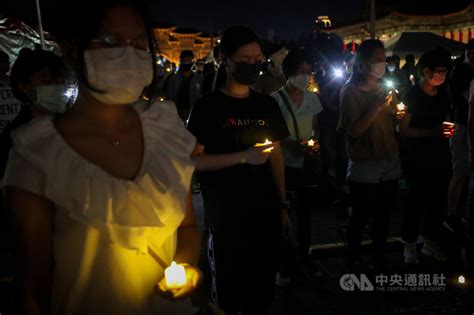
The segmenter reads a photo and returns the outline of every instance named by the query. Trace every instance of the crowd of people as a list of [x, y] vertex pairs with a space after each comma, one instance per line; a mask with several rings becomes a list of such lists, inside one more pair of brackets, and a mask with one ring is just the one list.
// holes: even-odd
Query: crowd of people
[[[474, 186], [469, 188], [474, 134], [474, 40], [469, 41], [464, 55], [453, 62], [448, 51], [438, 48], [425, 52], [415, 64], [415, 56], [408, 54], [401, 69], [399, 56], [387, 57], [383, 42], [373, 39], [363, 41], [352, 60], [315, 60], [313, 52], [303, 47], [289, 51], [283, 46], [265, 57], [262, 42], [249, 26], [231, 26], [222, 34], [217, 63], [206, 64], [201, 74], [195, 69], [196, 60], [192, 51], [181, 51], [179, 70], [166, 78], [166, 82], [157, 82], [156, 55], [159, 51], [152, 34], [148, 9], [131, 0], [99, 2], [80, 31], [62, 35], [61, 40], [72, 43], [61, 59], [50, 51], [23, 49], [8, 73], [0, 77], [24, 105], [20, 113], [1, 134], [1, 167], [5, 209], [2, 222], [11, 229], [15, 252], [19, 311], [28, 314], [192, 314], [198, 307], [205, 313], [222, 311], [226, 314], [270, 314], [276, 284], [290, 281], [297, 268], [311, 268], [311, 212], [318, 202], [313, 195], [323, 182], [350, 199], [352, 209], [347, 230], [347, 260], [349, 268], [360, 268], [362, 235], [372, 217], [373, 263], [384, 266], [391, 208], [398, 195], [400, 178], [406, 181], [407, 198], [401, 235], [405, 250], [400, 255], [408, 265], [420, 263], [417, 244], [420, 234], [424, 237], [421, 253], [443, 263], [450, 258], [440, 242], [441, 227], [464, 233], [472, 243], [474, 204]], [[204, 202], [205, 227], [202, 241], [192, 204], [192, 186], [198, 187]], [[173, 261], [183, 266], [187, 283], [177, 289], [170, 287], [164, 272]], [[78, 94], [73, 104], [67, 99], [65, 80], [71, 74], [78, 79]], [[158, 97], [157, 86], [165, 90], [166, 99]], [[466, 251], [472, 268], [473, 253]], [[209, 273], [200, 271], [202, 265], [209, 266]], [[203, 247], [208, 256], [199, 255]], [[272, 61], [264, 70], [264, 61]], [[296, 220], [289, 219], [292, 210]]]

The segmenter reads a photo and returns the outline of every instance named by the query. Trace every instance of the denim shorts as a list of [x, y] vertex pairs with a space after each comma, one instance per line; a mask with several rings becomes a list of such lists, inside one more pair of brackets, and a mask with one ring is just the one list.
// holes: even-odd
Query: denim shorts
[[356, 182], [367, 183], [377, 183], [395, 180], [400, 178], [401, 174], [401, 165], [398, 151], [389, 158], [384, 160], [372, 161], [359, 161], [357, 162], [350, 160], [348, 166], [347, 180]]

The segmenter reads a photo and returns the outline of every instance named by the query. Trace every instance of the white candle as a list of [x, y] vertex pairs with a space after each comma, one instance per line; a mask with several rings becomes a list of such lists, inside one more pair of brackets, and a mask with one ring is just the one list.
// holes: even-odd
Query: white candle
[[399, 111], [403, 111], [405, 110], [405, 106], [403, 102], [398, 104], [397, 105], [397, 110]]
[[461, 275], [461, 276], [458, 277], [458, 282], [461, 284], [465, 284], [465, 277]]
[[309, 147], [313, 147], [315, 145], [315, 141], [312, 139], [310, 139], [307, 144], [308, 144]]
[[448, 128], [448, 130], [443, 133], [447, 136], [452, 136], [454, 132], [454, 125], [455, 127], [454, 123], [448, 122], [443, 122], [443, 126]]
[[[258, 147], [267, 145], [272, 144], [272, 141], [270, 141], [267, 139], [266, 138], [264, 143], [259, 143], [255, 144], [255, 147]], [[273, 147], [271, 147], [269, 148], [264, 150], [263, 152], [267, 153], [271, 153], [271, 152], [273, 149]]]
[[183, 265], [178, 265], [174, 260], [169, 267], [165, 269], [165, 279], [167, 288], [172, 289], [178, 289], [182, 287], [186, 284], [187, 281], [186, 276], [185, 269]]

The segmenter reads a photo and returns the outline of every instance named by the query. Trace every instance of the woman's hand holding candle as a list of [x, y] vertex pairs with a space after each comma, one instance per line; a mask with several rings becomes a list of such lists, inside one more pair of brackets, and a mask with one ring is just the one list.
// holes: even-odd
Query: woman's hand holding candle
[[165, 274], [163, 278], [155, 287], [155, 292], [168, 300], [175, 301], [185, 299], [192, 295], [199, 286], [202, 281], [202, 273], [198, 268], [187, 264], [176, 264], [173, 260], [172, 265], [165, 269]]
[[260, 165], [265, 163], [268, 159], [273, 149], [273, 145], [271, 141], [266, 140], [265, 143], [256, 143], [253, 147], [249, 147], [249, 148], [241, 152], [241, 158], [240, 163], [246, 163], [254, 165]]
[[319, 152], [320, 146], [317, 140], [311, 138], [307, 141], [302, 141], [301, 144], [303, 147], [306, 153], [310, 155], [316, 154]]
[[[273, 143], [267, 139], [266, 139], [264, 143], [257, 143], [256, 142], [255, 147], [259, 147], [271, 145]], [[268, 147], [268, 148], [263, 151], [263, 152], [267, 153], [271, 153], [271, 152], [273, 149], [273, 147]]]
[[396, 105], [396, 116], [398, 120], [403, 120], [406, 115], [407, 111], [407, 107], [402, 102]]

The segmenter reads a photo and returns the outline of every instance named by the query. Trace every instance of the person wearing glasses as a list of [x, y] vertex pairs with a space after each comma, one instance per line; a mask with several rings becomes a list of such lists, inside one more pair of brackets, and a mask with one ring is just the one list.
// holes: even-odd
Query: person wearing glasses
[[[16, 233], [18, 261], [19, 313], [32, 314], [192, 314], [192, 306], [188, 298], [200, 283], [201, 273], [195, 266], [199, 254], [200, 236], [195, 224], [189, 191], [193, 166], [190, 156], [196, 140], [184, 127], [173, 103], [155, 101], [151, 94], [146, 102], [142, 96], [144, 89], [152, 83], [154, 68], [153, 43], [145, 8], [135, 1], [95, 2], [93, 10], [87, 10], [87, 23], [80, 23], [80, 29], [62, 35], [75, 39], [77, 44], [73, 56], [80, 85], [77, 100], [72, 109], [60, 117], [41, 116], [13, 133], [14, 144], [9, 159], [4, 181], [8, 209], [12, 218], [12, 230]], [[182, 287], [170, 290], [164, 278], [164, 270], [173, 261], [184, 266], [186, 282]]]
[[416, 243], [420, 232], [426, 239], [420, 253], [440, 261], [446, 261], [447, 257], [439, 243], [442, 213], [447, 202], [447, 195], [451, 170], [451, 157], [449, 143], [449, 138], [454, 134], [454, 128], [447, 122], [450, 109], [450, 102], [445, 82], [447, 73], [451, 63], [450, 54], [444, 50], [438, 49], [425, 53], [421, 58], [418, 64], [418, 70], [421, 81], [406, 92], [402, 102], [407, 106], [408, 112], [400, 124], [402, 168], [405, 176], [408, 192], [408, 199], [402, 231], [402, 237], [406, 244], [404, 250], [404, 261], [408, 263], [417, 264], [419, 260]]

